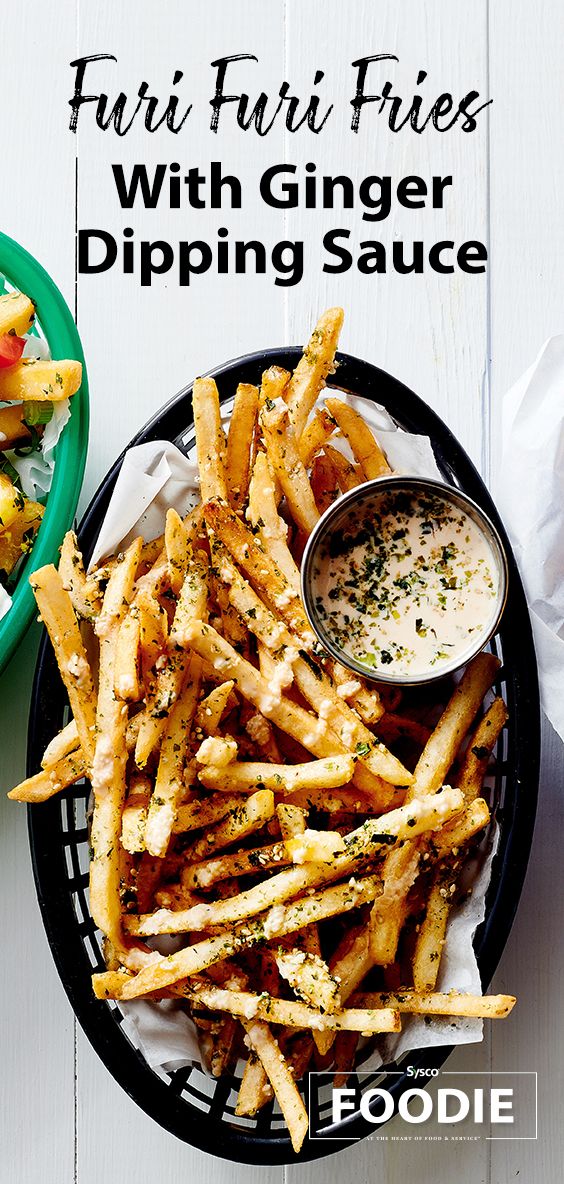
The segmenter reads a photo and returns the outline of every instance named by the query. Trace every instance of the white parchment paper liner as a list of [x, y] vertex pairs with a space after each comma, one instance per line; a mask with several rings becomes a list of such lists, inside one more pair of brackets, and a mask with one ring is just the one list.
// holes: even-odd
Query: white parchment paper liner
[[503, 447], [502, 462], [494, 492], [511, 541], [527, 593], [538, 661], [542, 707], [559, 736], [564, 738], [564, 336], [555, 336], [545, 343], [534, 363], [507, 393], [503, 401]]
[[[91, 565], [129, 543], [140, 532], [147, 541], [163, 531], [166, 509], [172, 505], [182, 514], [198, 501], [197, 467], [193, 459], [187, 458], [171, 443], [159, 441], [136, 446], [126, 454], [93, 554]], [[124, 1016], [123, 1026], [134, 1044], [139, 1046], [151, 1068], [171, 1071], [192, 1062], [201, 1063], [194, 1026], [175, 1001], [156, 1003], [140, 1000], [119, 1004]], [[497, 844], [497, 834], [494, 830], [481, 852], [470, 875], [473, 890], [451, 913], [443, 952], [438, 990], [454, 989], [481, 993], [479, 973], [472, 945], [473, 936], [484, 916], [486, 891], [490, 879], [491, 863]], [[404, 1017], [402, 1033], [383, 1039], [363, 1068], [376, 1068], [410, 1050], [432, 1046], [471, 1043], [482, 1039], [482, 1020], [434, 1017], [428, 1025], [422, 1017]], [[399, 473], [442, 479], [428, 437], [410, 435], [398, 429], [384, 409], [367, 400], [347, 394], [343, 397], [360, 411], [375, 430], [393, 468]], [[156, 939], [154, 943], [163, 953], [171, 950], [170, 940]], [[337, 445], [346, 451], [346, 444], [338, 440]]]

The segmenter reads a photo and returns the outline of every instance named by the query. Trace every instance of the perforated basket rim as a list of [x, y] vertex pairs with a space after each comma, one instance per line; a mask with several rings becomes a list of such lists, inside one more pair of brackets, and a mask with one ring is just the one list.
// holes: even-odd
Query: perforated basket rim
[[[374, 365], [339, 352], [337, 372], [327, 384], [362, 395], [383, 405], [403, 429], [430, 436], [439, 468], [445, 479], [466, 491], [486, 512], [500, 532], [508, 556], [509, 596], [500, 631], [514, 740], [506, 755], [507, 776], [503, 809], [498, 815], [500, 837], [487, 898], [486, 917], [474, 940], [484, 990], [489, 984], [508, 937], [522, 889], [532, 840], [537, 801], [540, 745], [538, 680], [531, 628], [523, 589], [507, 536], [488, 491], [467, 454], [437, 414], [399, 381]], [[222, 1117], [227, 1084], [216, 1084], [217, 1108], [206, 1115], [177, 1095], [159, 1074], [153, 1071], [126, 1037], [109, 1006], [93, 999], [90, 981], [91, 967], [71, 902], [61, 829], [61, 804], [57, 799], [28, 809], [28, 825], [34, 877], [43, 920], [60, 977], [83, 1030], [111, 1073], [131, 1097], [159, 1124], [193, 1146], [231, 1161], [273, 1165], [317, 1159], [337, 1152], [378, 1129], [357, 1111], [330, 1129], [330, 1139], [307, 1138], [299, 1156], [294, 1156], [286, 1130], [267, 1131], [268, 1118], [258, 1116], [257, 1129], [235, 1127]], [[137, 444], [162, 438], [179, 442], [190, 430], [192, 387], [185, 387], [139, 431], [106, 475], [84, 516], [78, 534], [86, 555], [90, 554], [126, 451]], [[28, 742], [28, 776], [36, 771], [47, 740], [62, 723], [65, 699], [47, 636], [42, 637], [32, 695]], [[216, 380], [222, 401], [232, 396], [237, 382], [259, 382], [262, 371], [273, 363], [292, 369], [302, 352], [301, 347], [283, 347], [245, 355], [209, 372]], [[439, 1047], [409, 1053], [410, 1065], [439, 1068], [453, 1049]], [[405, 1071], [389, 1087], [397, 1101], [409, 1084]]]

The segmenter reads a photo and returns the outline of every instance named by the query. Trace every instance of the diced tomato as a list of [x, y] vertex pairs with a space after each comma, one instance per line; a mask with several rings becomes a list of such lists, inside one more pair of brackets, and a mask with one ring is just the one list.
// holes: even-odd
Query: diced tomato
[[10, 367], [20, 360], [25, 346], [25, 340], [14, 334], [7, 333], [0, 335], [0, 369]]

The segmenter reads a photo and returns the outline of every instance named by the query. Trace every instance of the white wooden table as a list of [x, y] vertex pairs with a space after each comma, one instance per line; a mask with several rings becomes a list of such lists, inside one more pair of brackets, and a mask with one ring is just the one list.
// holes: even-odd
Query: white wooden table
[[[0, 226], [35, 254], [56, 279], [77, 315], [89, 368], [92, 412], [89, 454], [81, 506], [85, 506], [109, 465], [140, 424], [196, 373], [257, 346], [301, 342], [319, 309], [339, 302], [347, 311], [342, 348], [379, 363], [415, 389], [444, 417], [489, 479], [499, 456], [498, 415], [502, 393], [533, 358], [544, 339], [564, 325], [564, 222], [560, 189], [564, 175], [564, 145], [560, 129], [564, 87], [561, 63], [564, 10], [558, 0], [516, 6], [508, 0], [427, 1], [302, 0], [124, 0], [120, 3], [28, 0], [4, 15], [0, 45], [2, 170]], [[146, 289], [116, 271], [95, 278], [75, 275], [75, 223], [120, 232], [132, 216], [119, 212], [109, 164], [176, 160], [187, 166], [219, 159], [251, 185], [269, 163], [315, 159], [325, 172], [453, 174], [454, 185], [447, 212], [406, 212], [392, 224], [396, 237], [483, 239], [491, 251], [487, 276], [324, 276], [310, 257], [308, 277], [294, 289], [275, 288], [270, 277], [203, 277], [181, 290], [171, 276]], [[131, 1184], [147, 1180], [281, 1181], [283, 1169], [238, 1168], [195, 1152], [154, 1125], [117, 1087], [78, 1029], [51, 960], [33, 889], [24, 812], [0, 797], [2, 925], [0, 1061], [3, 1079], [0, 1183]], [[561, 1180], [564, 1037], [561, 996], [564, 951], [559, 932], [564, 912], [561, 849], [563, 810], [561, 745], [546, 726], [539, 815], [530, 869], [515, 927], [496, 977], [496, 986], [521, 996], [514, 1017], [488, 1032], [483, 1044], [454, 1054], [453, 1067], [539, 1071], [539, 1142], [504, 1142], [443, 1146], [365, 1142], [328, 1162], [287, 1170], [288, 1179], [445, 1182], [506, 1184], [514, 1180]], [[114, 53], [120, 64], [105, 76], [133, 93], [144, 77], [161, 93], [169, 87], [174, 68], [184, 68], [198, 101], [211, 94], [211, 60], [225, 53], [254, 52], [256, 85], [275, 92], [284, 76], [305, 93], [317, 66], [324, 68], [344, 111], [351, 88], [351, 61], [362, 54], [393, 51], [401, 60], [395, 76], [408, 92], [420, 67], [429, 70], [429, 88], [463, 93], [474, 86], [495, 101], [474, 135], [397, 135], [366, 129], [356, 138], [336, 124], [326, 138], [273, 132], [263, 140], [227, 130], [213, 138], [205, 112], [178, 138], [134, 130], [121, 141], [84, 120], [77, 138], [67, 131], [73, 57], [94, 52]], [[266, 212], [257, 205], [252, 215], [160, 210], [133, 214], [138, 237], [212, 237], [223, 222], [258, 238], [305, 237], [312, 252], [321, 225], [354, 225], [355, 214]], [[0, 682], [0, 760], [3, 790], [23, 776], [28, 704], [38, 630], [23, 645]], [[389, 238], [392, 227], [384, 223], [368, 236]]]

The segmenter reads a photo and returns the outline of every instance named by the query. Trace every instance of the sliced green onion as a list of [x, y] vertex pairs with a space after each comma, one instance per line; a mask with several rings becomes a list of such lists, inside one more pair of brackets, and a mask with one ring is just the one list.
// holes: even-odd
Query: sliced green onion
[[53, 402], [49, 400], [28, 400], [25, 404], [23, 417], [23, 421], [29, 426], [48, 424], [52, 418], [54, 410]]

